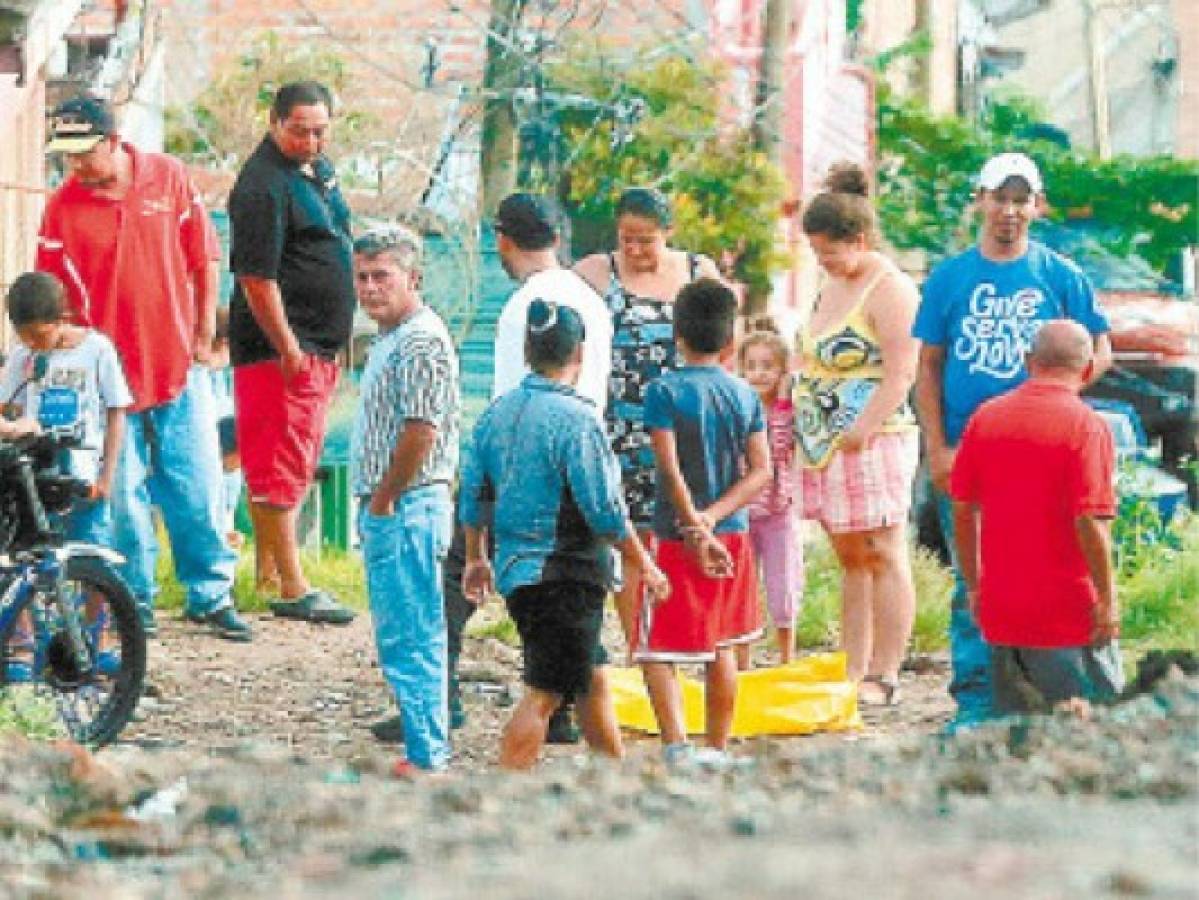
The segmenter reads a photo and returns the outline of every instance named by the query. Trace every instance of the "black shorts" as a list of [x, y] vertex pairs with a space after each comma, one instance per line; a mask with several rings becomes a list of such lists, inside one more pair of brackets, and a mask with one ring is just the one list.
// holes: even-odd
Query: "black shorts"
[[569, 581], [556, 581], [517, 588], [505, 601], [522, 641], [524, 665], [523, 680], [530, 687], [560, 696], [569, 701], [589, 691], [594, 666], [607, 664], [608, 659], [600, 641], [606, 590], [591, 584]]

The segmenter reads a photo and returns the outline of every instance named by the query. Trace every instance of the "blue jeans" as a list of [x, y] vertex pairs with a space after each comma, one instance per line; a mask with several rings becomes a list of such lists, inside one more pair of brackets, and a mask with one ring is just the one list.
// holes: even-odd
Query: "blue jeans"
[[63, 522], [63, 534], [67, 541], [86, 543], [107, 547], [112, 547], [112, 522], [109, 499], [90, 500], [78, 499], [66, 515]]
[[992, 716], [992, 699], [990, 650], [968, 608], [966, 584], [961, 575], [954, 537], [952, 500], [938, 490], [936, 497], [938, 515], [943, 534], [951, 553], [955, 583], [951, 602], [950, 637], [952, 672], [949, 690], [958, 707], [954, 726], [966, 726], [983, 721]]
[[159, 506], [172, 549], [176, 576], [187, 590], [187, 612], [201, 616], [232, 604], [230, 595], [237, 558], [226, 542], [223, 526], [223, 477], [208, 369], [192, 365], [184, 391], [172, 401], [127, 416], [126, 442], [115, 475], [112, 494], [114, 548], [127, 558], [122, 573], [139, 603], [149, 608], [157, 591], [155, 572], [158, 547], [150, 504]]
[[449, 762], [449, 742], [447, 695], [447, 640], [442, 579], [443, 563], [451, 541], [452, 507], [448, 488], [442, 484], [409, 490], [396, 501], [394, 512], [389, 518], [370, 515], [364, 499], [359, 515], [359, 526], [380, 667], [398, 702], [403, 723], [406, 757], [412, 764], [425, 769], [443, 769]]

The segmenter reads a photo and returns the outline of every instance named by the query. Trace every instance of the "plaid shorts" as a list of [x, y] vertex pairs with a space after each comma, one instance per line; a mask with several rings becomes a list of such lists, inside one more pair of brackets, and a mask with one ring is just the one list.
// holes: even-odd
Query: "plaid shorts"
[[912, 485], [919, 457], [919, 440], [916, 430], [901, 432], [886, 432], [874, 435], [861, 450], [852, 452], [835, 451], [825, 466], [819, 469], [803, 467], [802, 472], [802, 518], [820, 521], [828, 532], [837, 533], [873, 530], [905, 522], [911, 503]]

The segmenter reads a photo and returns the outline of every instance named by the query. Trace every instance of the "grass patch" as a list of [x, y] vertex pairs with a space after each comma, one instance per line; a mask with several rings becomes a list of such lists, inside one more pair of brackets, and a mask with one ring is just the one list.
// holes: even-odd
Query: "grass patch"
[[30, 686], [0, 689], [0, 735], [17, 733], [34, 740], [50, 740], [63, 737], [67, 734], [60, 720], [55, 702], [51, 697], [37, 692]]
[[521, 644], [515, 623], [507, 613], [504, 603], [491, 602], [482, 606], [476, 613], [469, 624], [465, 633], [468, 637], [478, 639], [493, 638], [511, 647], [517, 647]]
[[[348, 606], [358, 610], [365, 610], [369, 605], [361, 557], [358, 553], [327, 549], [321, 552], [305, 551], [302, 555], [304, 570], [312, 584], [329, 591]], [[237, 610], [245, 612], [267, 612], [271, 597], [262, 595], [255, 590], [254, 569], [254, 553], [251, 545], [240, 552], [235, 577], [234, 588]], [[157, 574], [160, 591], [155, 604], [157, 608], [167, 610], [182, 610], [185, 600], [185, 590], [175, 577], [168, 541], [160, 535], [161, 552], [158, 559]]]
[[[839, 642], [841, 571], [832, 547], [822, 530], [805, 544], [806, 585], [804, 599], [797, 625], [797, 641], [799, 646], [809, 648], [836, 646]], [[914, 548], [912, 552], [912, 569], [917, 601], [917, 607], [911, 646], [913, 652], [926, 653], [944, 649], [948, 643], [948, 620], [953, 580], [951, 572], [939, 563], [935, 556], [922, 548]]]
[[1140, 554], [1135, 565], [1124, 565], [1118, 573], [1117, 595], [1122, 608], [1122, 644], [1127, 655], [1138, 657], [1152, 649], [1199, 651], [1199, 515], [1189, 514], [1175, 520], [1166, 533], [1165, 539], [1158, 542], [1150, 552]]
[[[1131, 658], [1154, 649], [1199, 649], [1199, 515], [1185, 515], [1170, 527], [1167, 538], [1136, 554], [1136, 565], [1126, 564], [1118, 570], [1118, 591], [1123, 613], [1123, 646]], [[840, 599], [840, 570], [828, 539], [821, 533], [806, 543], [806, 594], [797, 623], [797, 644], [806, 648], [834, 647], [839, 641]], [[952, 573], [922, 547], [912, 549], [912, 567], [918, 605], [910, 650], [917, 653], [935, 652], [947, 648]], [[369, 605], [360, 555], [327, 549], [320, 554], [304, 553], [305, 570], [313, 583], [329, 590], [354, 609], [365, 610]], [[514, 624], [500, 605], [492, 605], [472, 622], [467, 634], [477, 638], [493, 637], [515, 647], [519, 642]], [[239, 609], [252, 612], [267, 611], [267, 599], [254, 591], [254, 559], [252, 547], [240, 554], [235, 583]], [[161, 590], [157, 606], [167, 610], [183, 608], [184, 590], [174, 578], [168, 543], [163, 539], [158, 571]]]

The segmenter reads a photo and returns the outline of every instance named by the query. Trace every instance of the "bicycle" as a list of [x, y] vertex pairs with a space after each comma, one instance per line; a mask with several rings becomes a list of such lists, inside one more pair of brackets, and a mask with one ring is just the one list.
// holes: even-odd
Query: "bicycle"
[[113, 567], [124, 560], [113, 550], [96, 545], [64, 541], [61, 529], [53, 519], [66, 515], [77, 499], [87, 495], [87, 484], [63, 473], [57, 464], [63, 449], [72, 445], [73, 438], [49, 432], [0, 446], [0, 696], [15, 700], [23, 696], [51, 699], [68, 736], [80, 743], [99, 747], [115, 739], [131, 718], [142, 693], [146, 664], [146, 639], [133, 596]]

